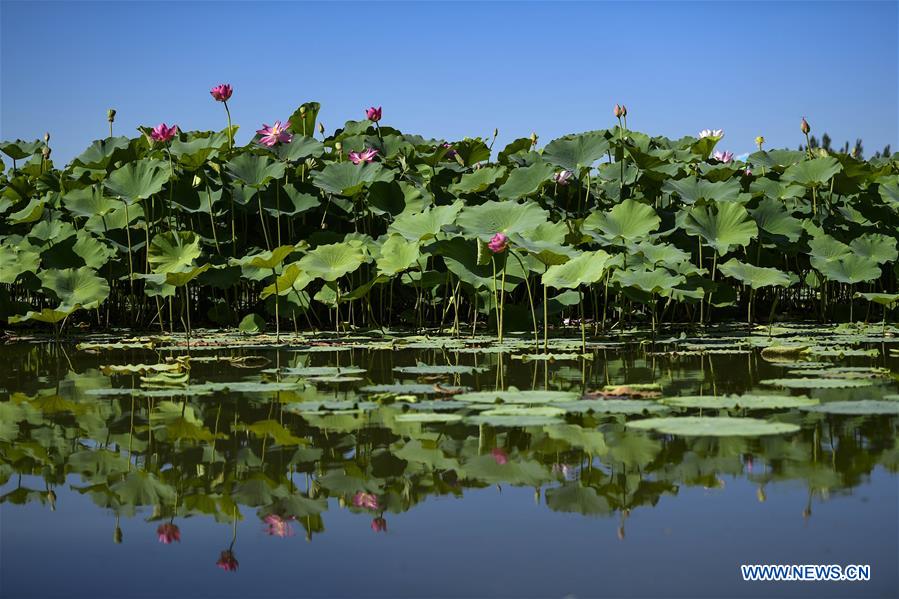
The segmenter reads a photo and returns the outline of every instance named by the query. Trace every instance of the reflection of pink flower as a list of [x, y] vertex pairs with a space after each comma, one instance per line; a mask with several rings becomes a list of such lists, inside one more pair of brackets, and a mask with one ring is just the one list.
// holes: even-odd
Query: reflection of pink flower
[[568, 185], [569, 181], [573, 177], [573, 173], [568, 170], [563, 170], [554, 174], [552, 178], [554, 182], [558, 184], [563, 186]]
[[378, 153], [378, 150], [373, 148], [368, 148], [361, 152], [350, 152], [348, 155], [349, 159], [355, 164], [359, 165], [358, 164], [371, 162]]
[[380, 509], [378, 499], [374, 494], [363, 492], [357, 492], [353, 499], [353, 505], [358, 508], [362, 508], [376, 511]]
[[178, 527], [172, 523], [164, 523], [159, 526], [156, 531], [159, 543], [168, 544], [175, 542], [180, 542], [180, 531]]
[[264, 517], [266, 535], [267, 534], [271, 536], [286, 537], [293, 536], [294, 533], [289, 523], [289, 519], [285, 519], [276, 514], [270, 514]]
[[152, 129], [150, 136], [153, 140], [161, 142], [166, 142], [172, 139], [178, 132], [178, 126], [176, 125], [169, 127], [163, 122]]
[[713, 154], [713, 158], [721, 162], [726, 164], [732, 162], [734, 156], [732, 152], [726, 151], [716, 150]]
[[281, 121], [276, 121], [271, 126], [264, 124], [262, 129], [256, 131], [261, 137], [259, 143], [268, 147], [272, 147], [280, 143], [290, 143], [293, 135], [286, 130], [291, 126], [289, 121], [282, 124]]
[[373, 122], [377, 122], [381, 119], [382, 115], [382, 106], [376, 107], [371, 106], [365, 110], [365, 114], [367, 119]]
[[504, 465], [508, 463], [508, 455], [503, 449], [499, 448], [494, 448], [491, 452], [492, 456], [498, 465]]
[[211, 89], [210, 93], [215, 100], [221, 102], [226, 102], [231, 96], [233, 92], [232, 86], [229, 84], [219, 84]]
[[487, 244], [490, 251], [494, 253], [500, 253], [506, 250], [508, 246], [508, 238], [505, 234], [501, 233], [496, 233]]
[[371, 522], [371, 527], [372, 531], [377, 532], [387, 532], [387, 521], [382, 517], [375, 517]]
[[223, 550], [220, 555], [220, 557], [216, 563], [218, 567], [226, 571], [237, 571], [239, 563], [234, 554], [231, 550]]

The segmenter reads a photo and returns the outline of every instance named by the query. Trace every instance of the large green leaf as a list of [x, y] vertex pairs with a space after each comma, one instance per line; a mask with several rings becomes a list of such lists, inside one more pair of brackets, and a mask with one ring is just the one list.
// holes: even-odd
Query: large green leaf
[[147, 198], [161, 191], [169, 178], [170, 172], [168, 165], [161, 161], [152, 159], [144, 159], [138, 161], [125, 164], [111, 173], [105, 183], [110, 192], [119, 197], [127, 203], [133, 203]]
[[741, 204], [730, 202], [714, 202], [709, 205], [693, 207], [683, 215], [681, 226], [689, 235], [700, 237], [720, 255], [726, 254], [734, 247], [747, 245], [758, 235], [758, 227]]
[[575, 289], [582, 285], [590, 285], [600, 280], [604, 275], [611, 256], [603, 250], [584, 252], [583, 253], [563, 264], [550, 266], [541, 277], [544, 285], [559, 289]]
[[328, 281], [334, 281], [341, 277], [354, 271], [360, 267], [364, 260], [364, 254], [358, 246], [343, 242], [327, 245], [321, 245], [310, 251], [299, 261], [298, 266], [312, 276]]
[[597, 237], [608, 243], [621, 243], [627, 241], [635, 241], [644, 237], [659, 227], [660, 219], [652, 207], [631, 199], [626, 199], [607, 212], [595, 212], [586, 218], [582, 226], [585, 230], [597, 232]]
[[788, 287], [794, 282], [788, 274], [777, 269], [756, 266], [742, 262], [735, 258], [732, 258], [719, 266], [719, 270], [725, 275], [736, 279], [742, 283], [748, 285], [754, 289], [761, 288], [767, 286], [775, 286]]
[[535, 162], [533, 165], [512, 169], [506, 181], [497, 189], [497, 194], [500, 199], [517, 199], [532, 195], [540, 190], [553, 174], [554, 170], [549, 164], [542, 162]]
[[380, 248], [380, 254], [376, 259], [377, 268], [380, 273], [389, 276], [393, 276], [410, 268], [417, 262], [420, 254], [418, 241], [410, 241], [398, 234], [394, 234], [389, 236]]
[[581, 168], [590, 167], [595, 162], [604, 156], [610, 148], [609, 142], [601, 132], [590, 132], [561, 138], [550, 142], [543, 150], [543, 159], [552, 164], [575, 173], [579, 173]]
[[841, 171], [843, 167], [837, 159], [832, 157], [823, 157], [809, 160], [805, 160], [793, 165], [786, 169], [781, 178], [782, 181], [790, 182], [794, 182], [807, 187], [818, 187], [823, 185], [829, 181], [833, 176]]
[[42, 271], [38, 275], [44, 288], [52, 290], [60, 302], [59, 310], [65, 311], [78, 306], [88, 309], [94, 309], [109, 296], [109, 286], [105, 279], [99, 276], [91, 267], [86, 267], [57, 270], [58, 269], [50, 269]]
[[258, 189], [263, 187], [272, 180], [284, 177], [285, 165], [281, 162], [275, 161], [267, 156], [263, 156], [247, 153], [243, 153], [226, 163], [225, 167], [230, 176], [244, 185]]
[[153, 237], [148, 252], [148, 260], [154, 273], [165, 273], [182, 271], [190, 269], [201, 253], [199, 237], [194, 232], [180, 231], [159, 233]]
[[524, 233], [535, 228], [548, 221], [549, 214], [536, 203], [530, 202], [521, 204], [513, 201], [489, 201], [477, 206], [466, 206], [459, 215], [456, 222], [467, 234], [485, 239], [491, 237], [497, 233], [503, 233], [507, 235], [514, 233]]
[[378, 181], [390, 181], [394, 178], [392, 171], [385, 169], [378, 163], [365, 163], [357, 165], [351, 162], [329, 163], [323, 170], [314, 174], [313, 179], [314, 184], [325, 192], [345, 196], [353, 196], [362, 191], [366, 184]]
[[445, 206], [436, 206], [420, 212], [402, 212], [389, 227], [389, 231], [398, 233], [410, 241], [420, 241], [436, 237], [444, 227], [453, 223], [463, 206], [463, 202], [459, 201], [451, 205]]
[[448, 191], [456, 195], [482, 192], [486, 190], [503, 177], [506, 171], [505, 167], [499, 166], [492, 167], [484, 167], [463, 175], [460, 180], [449, 187]]

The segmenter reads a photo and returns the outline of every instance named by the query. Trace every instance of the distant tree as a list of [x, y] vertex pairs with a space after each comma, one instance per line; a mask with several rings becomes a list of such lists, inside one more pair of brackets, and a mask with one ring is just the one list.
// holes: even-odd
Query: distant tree
[[[864, 154], [863, 142], [861, 138], [857, 138], [854, 145], [850, 148], [850, 143], [846, 140], [838, 152], [840, 153], [849, 154], [855, 158], [862, 159]], [[821, 148], [829, 152], [834, 151], [832, 147], [832, 138], [825, 131], [820, 141], [813, 135], [809, 137], [809, 145], [812, 149]], [[874, 153], [873, 158], [886, 158], [891, 156], [891, 145], [887, 144], [882, 150]], [[798, 150], [805, 151], [806, 147], [800, 143]]]

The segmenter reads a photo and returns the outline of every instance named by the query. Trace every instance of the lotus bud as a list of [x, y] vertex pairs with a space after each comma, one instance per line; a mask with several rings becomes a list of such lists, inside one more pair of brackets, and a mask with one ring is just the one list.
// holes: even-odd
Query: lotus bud
[[626, 106], [622, 104], [621, 107], [621, 115], [622, 117], [626, 117], [627, 115], [627, 110]]
[[50, 139], [50, 133], [46, 131], [43, 138], [45, 143], [49, 143]]
[[342, 149], [342, 143], [340, 142], [336, 142], [334, 145], [335, 148], [339, 153]]
[[304, 117], [306, 113], [306, 108], [304, 105], [299, 108], [299, 112], [301, 117]]
[[42, 155], [44, 160], [49, 160], [51, 153], [51, 148], [47, 146], [42, 147]]
[[109, 123], [113, 123], [115, 120], [116, 114], [116, 110], [114, 109], [108, 109], [107, 112], [107, 119]]
[[113, 539], [115, 544], [121, 544], [123, 540], [123, 535], [122, 530], [119, 526], [115, 526], [114, 534]]
[[56, 503], [57, 497], [55, 491], [51, 490], [48, 491], [47, 495], [48, 503], [49, 501], [51, 511], [56, 511]]
[[532, 146], [536, 146], [538, 138], [536, 132], [532, 132], [531, 137], [530, 135], [531, 144]]
[[760, 151], [762, 150], [762, 146], [765, 142], [765, 138], [762, 136], [757, 136], [755, 139], [755, 143], [756, 143]]
[[801, 128], [802, 133], [808, 135], [811, 129], [810, 126], [805, 117], [803, 117], [801, 123], [800, 130]]
[[763, 486], [759, 486], [756, 492], [756, 496], [759, 503], [763, 503], [765, 502], [767, 498], [766, 493]]
[[614, 108], [613, 113], [616, 118], [621, 118], [622, 116], [622, 109], [620, 105], [616, 104]]
[[324, 135], [325, 131], [325, 127], [324, 127], [323, 123], [319, 122], [318, 125], [318, 129], [320, 134]]
[[493, 137], [495, 138], [497, 137], [499, 132], [498, 133], [498, 128], [495, 128], [494, 131]]

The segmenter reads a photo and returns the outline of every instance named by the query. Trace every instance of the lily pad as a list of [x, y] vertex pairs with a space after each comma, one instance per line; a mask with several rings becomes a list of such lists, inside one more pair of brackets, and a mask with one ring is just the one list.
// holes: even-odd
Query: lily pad
[[799, 430], [798, 426], [791, 424], [751, 418], [711, 417], [661, 417], [629, 422], [628, 427], [640, 430], [650, 430], [665, 434], [688, 436], [757, 436], [793, 433]]

